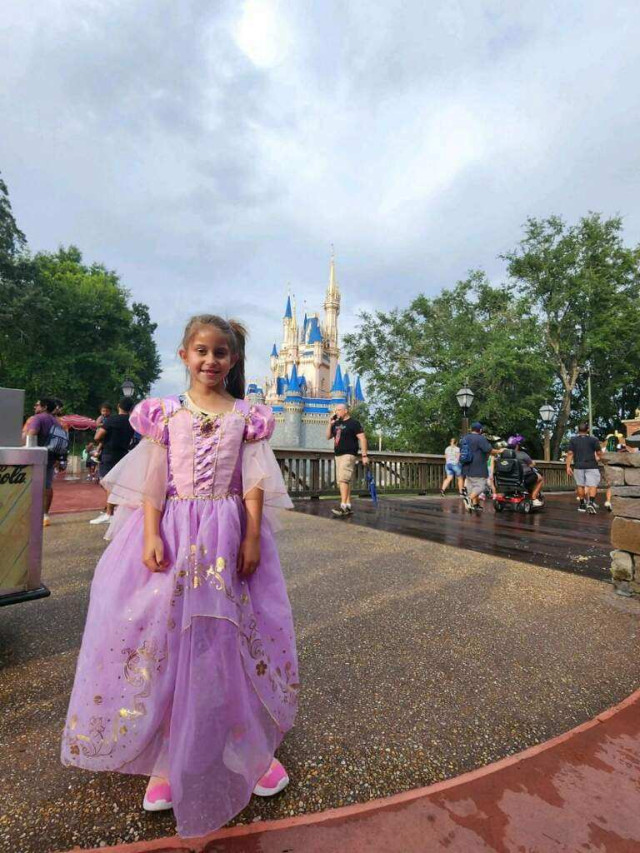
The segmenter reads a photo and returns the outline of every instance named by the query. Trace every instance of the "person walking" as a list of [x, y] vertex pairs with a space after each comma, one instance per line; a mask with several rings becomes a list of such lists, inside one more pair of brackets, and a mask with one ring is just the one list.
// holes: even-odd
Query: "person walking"
[[569, 477], [573, 474], [576, 484], [576, 489], [579, 502], [578, 511], [595, 514], [597, 510], [595, 499], [600, 480], [599, 463], [602, 456], [601, 445], [597, 438], [589, 433], [589, 425], [585, 421], [578, 424], [578, 434], [571, 438], [566, 458], [566, 470]]
[[[291, 608], [272, 530], [279, 510], [293, 508], [269, 441], [276, 423], [271, 408], [246, 402], [244, 374], [245, 331], [241, 324], [212, 315], [198, 315], [187, 323], [179, 353], [190, 374], [190, 389], [181, 395], [142, 400], [130, 416], [134, 427], [144, 438], [105, 478], [113, 499], [120, 504], [107, 534], [112, 538], [97, 566], [62, 741], [62, 764], [92, 770], [149, 776], [142, 807], [148, 812], [173, 809], [180, 837], [204, 836], [227, 823], [247, 805], [253, 794], [263, 797], [278, 794], [290, 781], [285, 769], [274, 755], [296, 715], [299, 679]], [[102, 795], [105, 810], [113, 808], [106, 788]]]
[[92, 442], [88, 442], [85, 448], [82, 452], [82, 459], [87, 471], [86, 479], [92, 482], [94, 482], [96, 478], [96, 471], [98, 463], [98, 459], [95, 455], [96, 445]]
[[498, 451], [494, 451], [491, 444], [483, 433], [483, 426], [479, 421], [471, 424], [471, 432], [463, 437], [461, 444], [460, 460], [462, 464], [462, 473], [465, 479], [465, 485], [467, 493], [464, 497], [465, 506], [469, 512], [481, 512], [480, 496], [486, 488], [488, 479], [488, 460], [490, 455], [496, 455]]
[[458, 492], [462, 498], [463, 495], [463, 487], [462, 468], [459, 461], [460, 457], [460, 449], [456, 438], [451, 438], [449, 446], [445, 448], [444, 454], [445, 458], [445, 476], [440, 490], [443, 498], [446, 494], [447, 489], [455, 477], [457, 481]]
[[[130, 424], [130, 414], [134, 406], [134, 401], [130, 398], [123, 397], [118, 404], [118, 414], [105, 417], [95, 434], [95, 441], [101, 443], [101, 452], [99, 466], [99, 477], [100, 481], [123, 459], [130, 449], [134, 435], [134, 431]], [[107, 501], [104, 511], [88, 522], [94, 525], [110, 522], [115, 508], [110, 502], [107, 494]]]
[[27, 446], [47, 447], [48, 451], [45, 476], [43, 527], [50, 526], [49, 513], [53, 497], [53, 482], [57, 464], [62, 459], [66, 459], [69, 443], [68, 433], [54, 413], [62, 404], [57, 398], [41, 397], [36, 402], [34, 406], [34, 415], [28, 419], [23, 429], [23, 437]]
[[366, 436], [359, 421], [351, 417], [348, 405], [340, 403], [336, 407], [335, 411], [328, 424], [326, 436], [329, 441], [333, 438], [336, 469], [336, 478], [340, 492], [341, 503], [339, 508], [332, 509], [332, 514], [337, 517], [346, 517], [352, 514], [351, 497], [352, 481], [359, 448], [362, 454], [362, 464], [368, 464], [368, 448]]

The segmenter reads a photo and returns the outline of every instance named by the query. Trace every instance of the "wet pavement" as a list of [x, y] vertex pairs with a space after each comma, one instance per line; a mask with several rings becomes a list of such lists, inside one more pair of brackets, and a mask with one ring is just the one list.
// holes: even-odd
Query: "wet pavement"
[[[369, 500], [358, 501], [358, 513], [351, 517], [338, 520], [344, 524], [360, 525], [521, 561], [610, 581], [610, 534], [612, 515], [604, 508], [603, 497], [599, 496], [599, 511], [594, 515], [578, 512], [574, 493], [548, 493], [545, 508], [526, 514], [507, 509], [499, 513], [495, 511], [490, 500], [485, 501], [483, 512], [469, 514], [460, 498], [451, 491], [445, 498], [430, 496], [381, 496], [377, 507]], [[331, 510], [338, 505], [334, 500], [301, 500], [296, 502], [296, 511], [332, 520]]]
[[[550, 738], [590, 718], [631, 693], [639, 684], [636, 661], [629, 650], [637, 648], [640, 608], [616, 598], [602, 581], [360, 526], [289, 513], [279, 540], [297, 625], [303, 689], [298, 723], [279, 753], [293, 780], [288, 789], [272, 801], [254, 799], [237, 820], [244, 823], [313, 812], [396, 793], [455, 776]], [[92, 513], [56, 516], [47, 531], [44, 580], [53, 592], [50, 598], [0, 610], [0, 747], [2, 751], [0, 849], [39, 853], [171, 835], [175, 830], [171, 814], [145, 815], [140, 808], [145, 779], [62, 768], [58, 760], [59, 742], [85, 616], [92, 570], [103, 547], [103, 527], [87, 525]]]

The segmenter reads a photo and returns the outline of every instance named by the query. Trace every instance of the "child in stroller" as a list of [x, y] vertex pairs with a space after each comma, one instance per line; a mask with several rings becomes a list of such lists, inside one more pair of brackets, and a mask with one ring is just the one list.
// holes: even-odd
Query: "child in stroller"
[[506, 505], [516, 511], [521, 511], [528, 514], [534, 509], [539, 509], [545, 504], [541, 492], [542, 479], [533, 466], [531, 458], [521, 448], [523, 441], [522, 436], [512, 436], [508, 442], [508, 446], [495, 461], [494, 474], [495, 492], [493, 501], [495, 510], [500, 513]]

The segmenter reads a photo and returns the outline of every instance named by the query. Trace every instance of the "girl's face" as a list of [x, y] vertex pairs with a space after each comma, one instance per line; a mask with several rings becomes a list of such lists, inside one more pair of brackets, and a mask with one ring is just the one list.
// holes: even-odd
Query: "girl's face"
[[215, 326], [207, 325], [198, 328], [192, 335], [186, 349], [180, 348], [179, 354], [189, 372], [192, 386], [197, 385], [206, 390], [217, 390], [221, 391], [224, 387], [224, 380], [238, 360], [238, 355], [232, 355], [227, 336]]

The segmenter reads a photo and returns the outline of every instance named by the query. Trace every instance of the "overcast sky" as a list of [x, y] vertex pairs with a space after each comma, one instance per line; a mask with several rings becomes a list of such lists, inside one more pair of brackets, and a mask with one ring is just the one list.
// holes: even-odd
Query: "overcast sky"
[[281, 321], [289, 281], [301, 309], [320, 310], [327, 282], [330, 245], [334, 243], [342, 295], [341, 333], [354, 328], [359, 310], [405, 305], [418, 292], [433, 294], [480, 266], [498, 281], [504, 269], [497, 256], [517, 243], [525, 217], [559, 213], [571, 221], [590, 210], [623, 215], [627, 242], [640, 243], [640, 18], [637, 1], [553, 0], [319, 0], [3, 0], [0, 22], [0, 170], [8, 185], [15, 214], [34, 251], [76, 243], [88, 262], [99, 261], [118, 271], [136, 299], [149, 303], [165, 368], [157, 392], [180, 391], [183, 379], [175, 354], [185, 320], [192, 312], [213, 311], [245, 320], [251, 331], [247, 378], [260, 380], [266, 374], [271, 344], [281, 339]]

